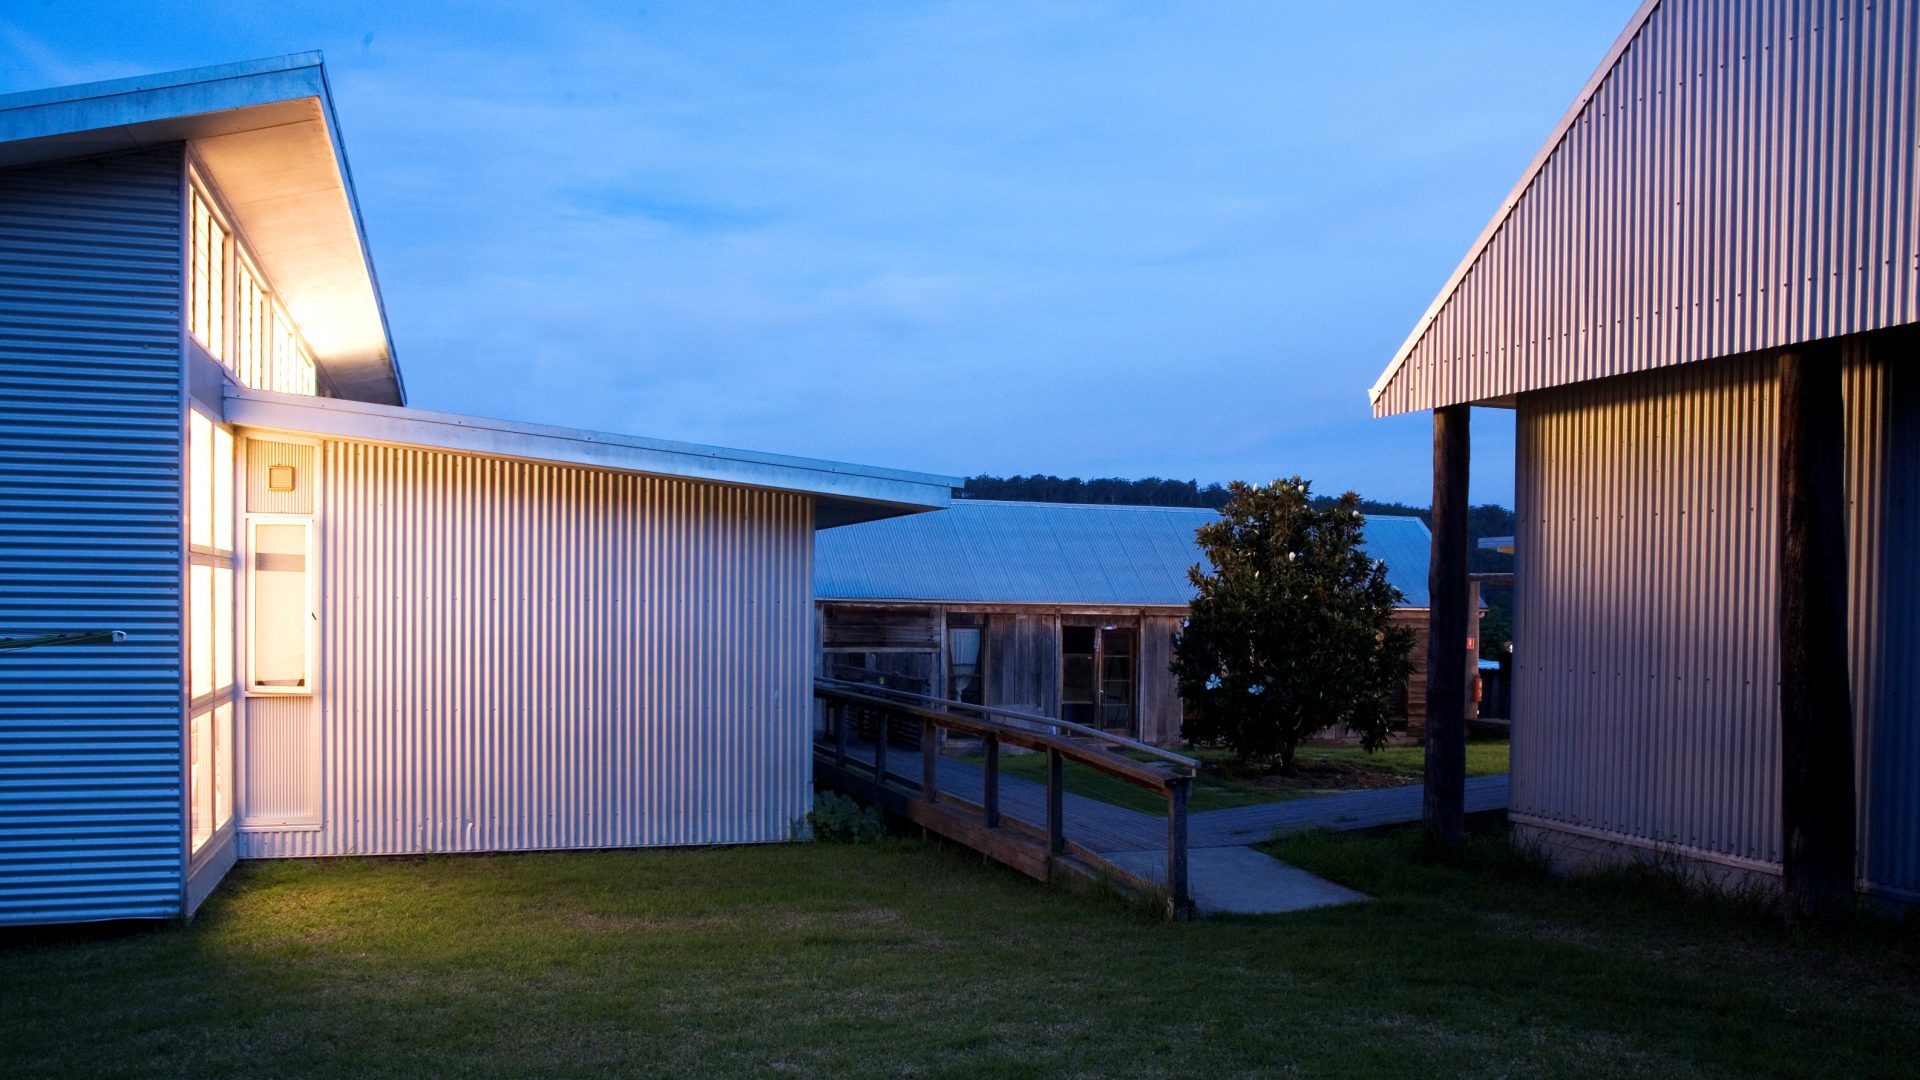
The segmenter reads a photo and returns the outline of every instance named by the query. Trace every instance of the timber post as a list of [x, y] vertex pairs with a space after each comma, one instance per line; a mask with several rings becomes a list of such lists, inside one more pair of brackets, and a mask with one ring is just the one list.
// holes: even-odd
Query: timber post
[[1446, 850], [1457, 847], [1463, 835], [1466, 715], [1468, 706], [1467, 641], [1470, 635], [1468, 556], [1468, 520], [1470, 460], [1470, 405], [1459, 404], [1434, 409], [1432, 531], [1429, 578], [1430, 612], [1426, 687], [1428, 712], [1425, 739], [1423, 821], [1430, 839]]
[[1856, 871], [1855, 770], [1847, 648], [1847, 578], [1844, 406], [1839, 348], [1832, 342], [1781, 351], [1778, 357], [1780, 506], [1779, 579], [1780, 740], [1783, 897], [1789, 916], [1828, 916], [1841, 913], [1852, 903]]
[[1167, 883], [1172, 916], [1178, 918], [1191, 911], [1188, 857], [1188, 800], [1190, 780], [1184, 776], [1171, 781], [1168, 786], [1168, 824]]
[[937, 743], [936, 728], [931, 719], [923, 718], [921, 724], [922, 784], [922, 797], [929, 802], [937, 801]]
[[1056, 855], [1066, 851], [1064, 821], [1064, 757], [1058, 749], [1048, 748], [1046, 805], [1047, 809], [1048, 852]]
[[986, 827], [990, 829], [999, 827], [1000, 821], [999, 776], [999, 739], [996, 734], [988, 733], [983, 738], [985, 757], [983, 781], [983, 809]]

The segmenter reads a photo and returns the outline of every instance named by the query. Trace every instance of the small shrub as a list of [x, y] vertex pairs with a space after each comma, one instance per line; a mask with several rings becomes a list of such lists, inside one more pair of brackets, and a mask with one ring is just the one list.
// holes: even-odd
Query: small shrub
[[886, 835], [885, 821], [878, 807], [864, 806], [847, 796], [836, 792], [818, 792], [815, 797], [813, 807], [806, 820], [816, 841], [857, 843], [880, 839]]

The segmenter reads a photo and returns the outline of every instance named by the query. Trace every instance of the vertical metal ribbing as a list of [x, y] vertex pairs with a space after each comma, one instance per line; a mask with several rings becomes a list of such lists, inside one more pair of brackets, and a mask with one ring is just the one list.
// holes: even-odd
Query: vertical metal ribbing
[[811, 499], [805, 496], [385, 445], [331, 442], [325, 448], [320, 565], [327, 584], [321, 612], [327, 644], [323, 705], [326, 823], [320, 832], [255, 834], [249, 850], [259, 856], [570, 848], [783, 840], [805, 807], [809, 746]]

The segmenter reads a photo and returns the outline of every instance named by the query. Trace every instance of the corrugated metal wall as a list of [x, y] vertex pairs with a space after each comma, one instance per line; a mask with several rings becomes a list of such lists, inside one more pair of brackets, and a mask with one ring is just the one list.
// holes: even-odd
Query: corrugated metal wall
[[178, 915], [183, 871], [181, 621], [181, 155], [178, 147], [0, 173], [0, 635], [115, 628], [129, 634], [123, 645], [0, 652], [0, 924]]
[[810, 801], [812, 503], [804, 496], [486, 457], [332, 441], [324, 448], [320, 478], [322, 829], [243, 833], [243, 854], [253, 857], [610, 847], [784, 840]]
[[1920, 101], [1920, 4], [1855, 0], [1663, 0], [1374, 403], [1376, 414], [1388, 415], [1906, 323], [1920, 320], [1920, 189], [1916, 188]]
[[[1517, 429], [1516, 614], [1512, 810], [1516, 820], [1558, 825], [1628, 842], [1673, 845], [1756, 870], [1778, 866], [1777, 407], [1772, 358], [1754, 355], [1531, 393], [1520, 398]], [[1920, 637], [1910, 627], [1920, 598], [1916, 512], [1920, 465], [1915, 393], [1903, 377], [1901, 405], [1890, 390], [1898, 365], [1869, 361], [1855, 349], [1848, 358], [1855, 704], [1862, 753], [1863, 861], [1871, 882], [1886, 889], [1916, 889], [1920, 759]]]

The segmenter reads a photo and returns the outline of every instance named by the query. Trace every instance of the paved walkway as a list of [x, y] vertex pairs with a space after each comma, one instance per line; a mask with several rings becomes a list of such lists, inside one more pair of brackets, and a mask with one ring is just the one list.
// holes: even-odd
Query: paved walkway
[[[1424, 787], [1416, 785], [1317, 796], [1231, 809], [1189, 814], [1189, 887], [1200, 914], [1284, 912], [1366, 899], [1363, 895], [1286, 864], [1250, 847], [1285, 833], [1315, 828], [1349, 831], [1420, 820]], [[1167, 835], [1166, 819], [1070, 793], [1064, 794], [1065, 832], [1070, 839], [1145, 877], [1164, 881]], [[1003, 774], [1000, 779], [1001, 808], [1004, 815], [1041, 825], [1046, 821], [1045, 785]], [[939, 790], [976, 803], [984, 798], [984, 771], [980, 766], [941, 756], [937, 764]], [[1508, 776], [1502, 774], [1471, 779], [1466, 784], [1466, 808], [1469, 814], [1504, 809], [1508, 801]], [[895, 749], [888, 754], [888, 773], [917, 782], [923, 764], [918, 752]], [[850, 760], [872, 762], [871, 744], [849, 746]]]

